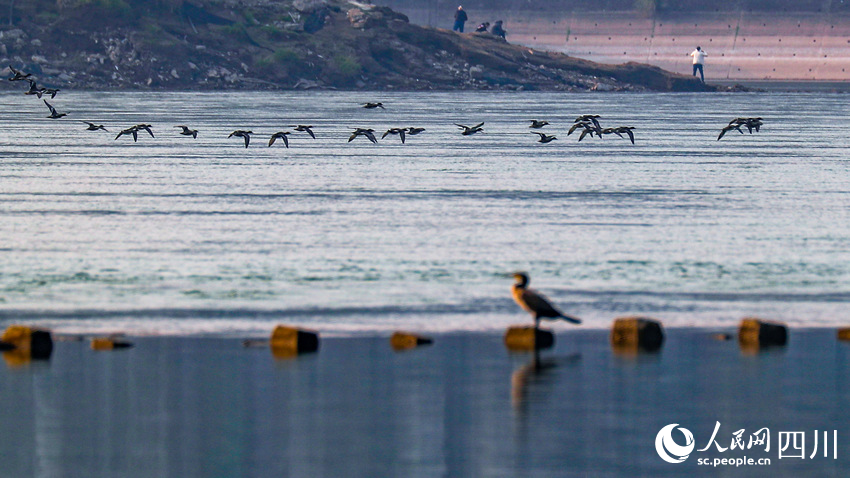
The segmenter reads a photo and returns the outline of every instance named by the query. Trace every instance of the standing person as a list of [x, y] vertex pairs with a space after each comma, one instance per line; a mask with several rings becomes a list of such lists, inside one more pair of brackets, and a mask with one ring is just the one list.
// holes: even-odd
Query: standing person
[[458, 8], [455, 14], [455, 22], [453, 27], [453, 31], [455, 31], [463, 33], [464, 29], [464, 25], [468, 18], [467, 14], [462, 6], [458, 6]]
[[696, 76], [697, 71], [699, 71], [702, 83], [705, 83], [704, 76], [703, 66], [704, 66], [705, 57], [708, 56], [704, 51], [702, 51], [700, 46], [697, 46], [695, 50], [689, 54], [693, 57], [693, 76]]
[[503, 28], [503, 21], [501, 20], [497, 20], [499, 21], [496, 21], [491, 31], [492, 34], [502, 37], [504, 39], [506, 36], [506, 32]]

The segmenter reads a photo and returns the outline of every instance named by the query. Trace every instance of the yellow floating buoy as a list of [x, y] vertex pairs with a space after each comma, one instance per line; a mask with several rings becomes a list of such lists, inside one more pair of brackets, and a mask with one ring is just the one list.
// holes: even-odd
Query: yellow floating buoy
[[760, 347], [781, 346], [787, 345], [787, 327], [784, 323], [766, 321], [756, 318], [745, 318], [740, 322], [738, 337], [740, 348], [746, 352], [756, 352]]
[[400, 332], [400, 331], [393, 334], [390, 339], [390, 343], [393, 349], [397, 351], [412, 349], [422, 345], [429, 345], [433, 343], [432, 339], [415, 334], [406, 332]]
[[319, 336], [318, 332], [286, 326], [278, 325], [272, 332], [269, 344], [273, 355], [279, 358], [290, 358], [303, 353], [316, 352], [319, 347]]
[[42, 329], [19, 325], [10, 325], [0, 337], [1, 350], [5, 350], [3, 353], [5, 360], [10, 364], [17, 365], [25, 363], [32, 359], [49, 359], [52, 353], [53, 347], [53, 343], [50, 331]]
[[615, 319], [611, 330], [610, 337], [611, 345], [616, 353], [633, 354], [640, 352], [651, 352], [660, 349], [664, 340], [663, 328], [660, 322], [654, 319], [643, 317], [624, 317]]
[[97, 351], [101, 351], [130, 348], [134, 345], [129, 342], [120, 340], [113, 337], [96, 337], [91, 339], [91, 349]]
[[554, 335], [551, 331], [543, 329], [536, 329], [532, 326], [512, 326], [507, 329], [504, 339], [505, 346], [512, 351], [531, 351], [551, 348], [554, 344]]

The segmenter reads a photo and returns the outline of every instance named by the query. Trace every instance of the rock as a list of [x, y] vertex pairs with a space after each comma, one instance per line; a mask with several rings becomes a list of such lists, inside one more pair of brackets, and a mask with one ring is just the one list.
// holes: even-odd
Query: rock
[[39, 39], [34, 39], [30, 42], [33, 47], [40, 48], [42, 45], [42, 41]]
[[172, 69], [170, 72], [170, 74], [173, 78], [177, 79], [181, 78], [180, 77], [176, 69]]
[[616, 88], [615, 87], [609, 84], [600, 82], [594, 85], [591, 89], [593, 91], [612, 91]]
[[321, 85], [321, 83], [317, 81], [300, 78], [295, 84], [292, 88], [299, 89], [310, 89], [319, 88]]
[[31, 58], [32, 61], [39, 64], [44, 64], [48, 63], [48, 59], [41, 55], [32, 55]]
[[27, 37], [24, 31], [20, 29], [12, 29], [6, 31], [0, 32], [0, 39], [4, 39], [15, 40]]
[[474, 65], [476, 66], [471, 66], [469, 69], [469, 74], [471, 78], [479, 79], [483, 78], [484, 71], [484, 67], [481, 65]]
[[347, 11], [347, 17], [349, 21], [354, 28], [363, 28], [368, 18], [368, 17], [361, 9], [357, 8], [353, 8]]
[[295, 0], [292, 4], [293, 8], [299, 12], [303, 13], [306, 12], [312, 12], [324, 8], [328, 6], [328, 0]]
[[192, 62], [188, 62], [188, 67], [192, 70], [197, 70], [198, 68], [196, 64]]

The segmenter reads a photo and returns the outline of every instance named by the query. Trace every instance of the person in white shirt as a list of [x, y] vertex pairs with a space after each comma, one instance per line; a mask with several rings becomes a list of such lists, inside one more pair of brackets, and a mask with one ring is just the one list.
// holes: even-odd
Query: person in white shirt
[[700, 46], [697, 46], [695, 50], [689, 54], [693, 57], [693, 76], [696, 76], [698, 70], [699, 71], [701, 80], [705, 84], [704, 78], [703, 65], [704, 65], [705, 57], [708, 56], [704, 51], [702, 51]]

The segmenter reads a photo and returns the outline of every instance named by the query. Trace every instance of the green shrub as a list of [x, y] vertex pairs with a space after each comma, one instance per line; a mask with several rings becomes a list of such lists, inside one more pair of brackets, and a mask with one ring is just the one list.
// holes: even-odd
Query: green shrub
[[347, 77], [353, 77], [361, 73], [362, 67], [356, 58], [346, 55], [339, 54], [333, 58], [333, 62], [337, 70], [343, 75]]

